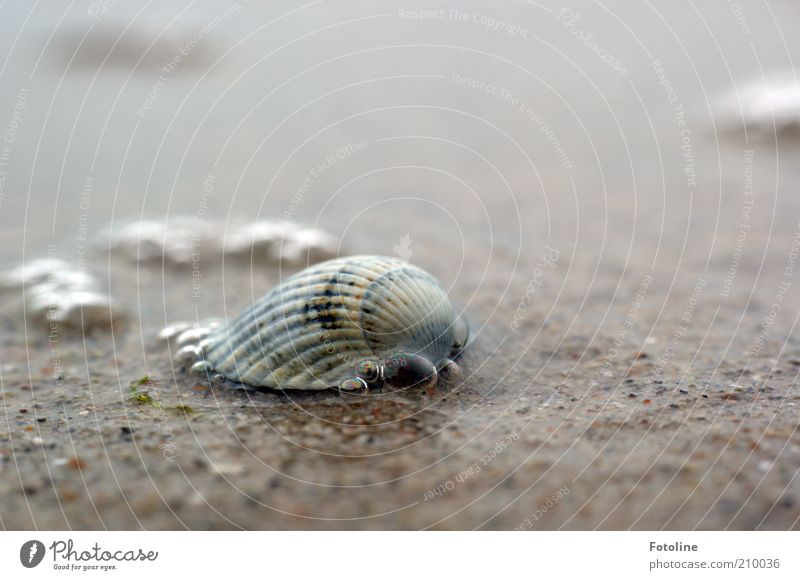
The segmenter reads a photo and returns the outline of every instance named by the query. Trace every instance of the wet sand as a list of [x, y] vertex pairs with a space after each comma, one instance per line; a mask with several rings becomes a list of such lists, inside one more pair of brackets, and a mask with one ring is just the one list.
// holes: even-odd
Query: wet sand
[[[6, 529], [797, 529], [800, 525], [800, 419], [798, 315], [800, 226], [796, 133], [764, 137], [728, 121], [714, 99], [766, 70], [787, 71], [800, 48], [756, 3], [742, 2], [750, 35], [725, 5], [702, 14], [711, 34], [689, 6], [615, 7], [634, 34], [598, 6], [577, 2], [578, 21], [558, 16], [561, 6], [515, 8], [490, 14], [507, 27], [494, 30], [474, 14], [490, 12], [479, 4], [462, 8], [468, 19], [402, 17], [390, 6], [307, 11], [256, 35], [235, 51], [236, 41], [289, 8], [241, 6], [200, 40], [192, 61], [181, 62], [140, 116], [163, 62], [228, 5], [208, 5], [193, 14], [188, 29], [138, 66], [118, 57], [95, 79], [98, 62], [87, 57], [67, 70], [62, 54], [87, 22], [85, 8], [66, 19], [43, 52], [55, 16], [37, 15], [8, 60], [0, 105], [0, 132], [25, 88], [0, 207], [3, 265], [8, 268], [52, 252], [95, 274], [126, 314], [114, 327], [81, 335], [62, 326], [50, 333], [45, 320], [24, 315], [22, 293], [5, 290], [1, 307], [3, 419], [0, 423], [0, 523]], [[199, 292], [191, 268], [131, 261], [109, 252], [103, 231], [141, 217], [186, 216], [219, 221], [221, 237], [244, 220], [281, 218], [320, 227], [341, 239], [341, 253], [403, 254], [436, 276], [471, 320], [475, 338], [462, 359], [463, 376], [426, 393], [385, 389], [365, 394], [237, 391], [190, 376], [156, 335], [167, 322], [234, 316], [297, 267], [219, 259], [201, 254]], [[625, 64], [627, 76], [603, 61], [574, 31], [591, 31], [600, 46]], [[777, 2], [777, 22], [797, 20], [797, 7]], [[659, 14], [680, 31], [674, 37]], [[112, 10], [96, 26], [112, 23]]]

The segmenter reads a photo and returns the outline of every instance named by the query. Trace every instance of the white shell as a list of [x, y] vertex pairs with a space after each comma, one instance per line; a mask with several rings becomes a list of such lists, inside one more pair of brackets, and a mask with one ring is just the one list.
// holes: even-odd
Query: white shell
[[[434, 368], [447, 366], [466, 342], [466, 327], [456, 317], [445, 292], [431, 275], [415, 266], [394, 258], [371, 256], [356, 256], [328, 261], [311, 267], [289, 278], [228, 324], [217, 329], [203, 341], [201, 354], [209, 369], [234, 381], [258, 387], [281, 389], [321, 390], [339, 386], [349, 379], [358, 379], [359, 362], [381, 360], [400, 352], [423, 356], [436, 376]], [[189, 353], [185, 346], [181, 353]], [[346, 385], [361, 384], [350, 381]]]

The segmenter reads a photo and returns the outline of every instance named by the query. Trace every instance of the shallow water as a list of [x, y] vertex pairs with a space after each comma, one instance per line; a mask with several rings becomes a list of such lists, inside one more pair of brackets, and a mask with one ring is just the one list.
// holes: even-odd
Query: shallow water
[[[388, 2], [158, 3], [73, 3], [48, 2], [8, 2], [0, 8], [0, 253], [4, 270], [52, 254], [91, 274], [126, 311], [126, 327], [84, 339], [60, 332], [55, 343], [34, 320], [22, 317], [22, 292], [4, 294], [2, 380], [7, 426], [0, 428], [0, 506], [29, 506], [0, 508], [4, 527], [386, 527], [515, 528], [565, 485], [571, 491], [532, 528], [786, 528], [798, 525], [800, 445], [796, 432], [797, 256], [800, 227], [797, 109], [779, 97], [767, 98], [778, 111], [752, 106], [751, 86], [763, 77], [794, 80], [800, 41], [790, 28], [800, 15], [795, 1], [689, 2], [447, 3], [430, 14]], [[338, 395], [244, 394], [202, 384], [174, 367], [157, 334], [168, 323], [232, 317], [301, 265], [222, 260], [213, 250], [200, 254], [199, 268], [130, 262], [109, 251], [113, 231], [141, 218], [204, 222], [222, 246], [252, 220], [287, 220], [339, 238], [341, 252], [401, 256], [433, 273], [470, 318], [477, 339], [464, 357], [465, 378], [434, 393], [375, 393], [366, 401]], [[81, 472], [60, 461], [75, 455], [86, 465]], [[157, 406], [135, 399], [144, 390]]]

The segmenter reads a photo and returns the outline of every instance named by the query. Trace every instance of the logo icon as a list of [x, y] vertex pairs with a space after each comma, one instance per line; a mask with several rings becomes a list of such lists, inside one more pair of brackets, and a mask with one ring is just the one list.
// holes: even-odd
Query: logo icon
[[37, 540], [30, 540], [23, 544], [20, 550], [20, 560], [23, 566], [27, 568], [33, 568], [40, 564], [45, 555], [45, 547], [43, 543]]
[[394, 246], [393, 250], [396, 256], [402, 260], [408, 262], [411, 258], [413, 254], [413, 250], [411, 250], [411, 245], [413, 242], [409, 234], [406, 234], [401, 236], [399, 244]]

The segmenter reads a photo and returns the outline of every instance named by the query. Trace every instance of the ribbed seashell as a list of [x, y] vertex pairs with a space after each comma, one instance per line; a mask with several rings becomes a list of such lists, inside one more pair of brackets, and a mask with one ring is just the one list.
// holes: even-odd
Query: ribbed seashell
[[[222, 325], [203, 338], [196, 346], [200, 352], [193, 367], [196, 372], [219, 373], [231, 380], [253, 386], [280, 389], [320, 390], [336, 387], [346, 390], [355, 390], [386, 381], [405, 386], [434, 383], [440, 371], [453, 372], [458, 369], [453, 361], [466, 344], [467, 325], [457, 318], [445, 291], [431, 275], [417, 267], [395, 258], [372, 256], [356, 256], [333, 260], [315, 265], [291, 277], [263, 297], [227, 325]], [[204, 334], [192, 328], [177, 337], [184, 360], [194, 353], [190, 339]]]

